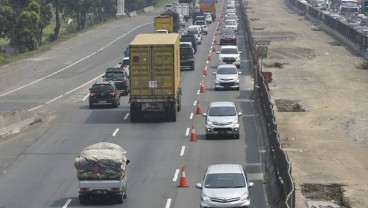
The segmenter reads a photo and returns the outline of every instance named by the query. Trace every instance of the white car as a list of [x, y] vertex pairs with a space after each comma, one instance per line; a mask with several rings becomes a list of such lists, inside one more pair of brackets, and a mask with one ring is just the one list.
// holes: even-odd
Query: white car
[[239, 69], [241, 61], [241, 57], [240, 55], [242, 52], [238, 50], [238, 47], [236, 46], [232, 46], [226, 45], [221, 47], [220, 51], [217, 52], [217, 54], [219, 54], [218, 60], [219, 58], [219, 64], [235, 64]]
[[179, 15], [179, 23], [181, 27], [185, 27], [185, 23], [186, 23], [183, 15]]
[[235, 6], [227, 6], [225, 10], [225, 14], [228, 13], [236, 13], [236, 10]]
[[171, 4], [166, 4], [164, 8], [164, 10], [172, 10], [173, 9], [173, 5]]
[[122, 68], [126, 73], [128, 77], [130, 76], [129, 63], [130, 65], [129, 57], [124, 57], [122, 62], [118, 63], [120, 64], [120, 68]]
[[235, 20], [234, 20], [229, 19], [225, 20], [224, 26], [225, 28], [229, 28], [234, 29], [237, 33], [238, 31], [238, 22]]
[[236, 65], [232, 64], [221, 64], [223, 65], [218, 65], [217, 70], [217, 71], [212, 73], [216, 75], [215, 82], [215, 90], [224, 89], [233, 89], [238, 90], [240, 89], [239, 80], [239, 74], [241, 74], [240, 70], [239, 72]]
[[237, 14], [232, 12], [227, 13], [225, 14], [225, 18], [232, 17], [236, 17], [234, 18], [238, 19]]
[[210, 23], [209, 24], [213, 22], [212, 15], [209, 13], [203, 13], [203, 14], [205, 17], [206, 23]]
[[200, 45], [202, 40], [202, 30], [200, 26], [198, 25], [192, 25], [188, 27], [185, 33], [186, 34], [191, 34], [195, 35], [195, 36], [197, 40], [197, 44]]
[[206, 21], [203, 21], [199, 20], [195, 22], [194, 25], [199, 25], [200, 26], [202, 30], [202, 34], [206, 34], [207, 36], [208, 32], [208, 29]]

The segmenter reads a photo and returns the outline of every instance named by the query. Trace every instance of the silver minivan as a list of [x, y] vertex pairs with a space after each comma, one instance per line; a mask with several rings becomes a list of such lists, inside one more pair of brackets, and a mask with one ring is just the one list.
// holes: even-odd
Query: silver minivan
[[224, 101], [218, 102], [211, 102], [209, 107], [207, 113], [203, 113], [203, 116], [206, 117], [205, 125], [206, 139], [209, 139], [213, 135], [231, 135], [234, 139], [239, 139], [239, 118], [237, 118], [243, 114], [237, 111], [236, 107], [234, 102]]
[[201, 208], [205, 208], [209, 207], [213, 208], [218, 207], [224, 208], [225, 207], [233, 207], [231, 208], [240, 207], [249, 207], [250, 203], [249, 188], [253, 187], [254, 183], [248, 181], [246, 174], [240, 164], [215, 164], [209, 166], [205, 175], [202, 183], [197, 183], [195, 188], [201, 189], [200, 206]]

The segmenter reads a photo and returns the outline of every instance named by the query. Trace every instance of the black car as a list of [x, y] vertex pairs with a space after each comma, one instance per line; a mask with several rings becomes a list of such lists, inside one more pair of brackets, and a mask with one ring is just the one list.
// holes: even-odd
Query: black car
[[194, 49], [195, 53], [197, 52], [197, 41], [195, 35], [191, 34], [185, 34], [187, 35], [182, 35], [180, 38], [180, 42], [191, 42]]
[[102, 83], [97, 83], [93, 84], [91, 88], [88, 90], [90, 90], [89, 99], [89, 107], [90, 109], [94, 108], [95, 105], [104, 105], [108, 104], [111, 105], [116, 108], [120, 105], [120, 96], [118, 91], [114, 83], [112, 82], [100, 82]]
[[236, 45], [237, 43], [237, 38], [235, 30], [231, 28], [224, 28], [221, 30], [220, 39], [220, 45], [229, 45], [231, 44]]
[[195, 68], [195, 61], [193, 49], [192, 47], [187, 47], [186, 45], [180, 44], [180, 67], [182, 70], [187, 69], [192, 70], [192, 72]]
[[128, 95], [130, 90], [130, 86], [128, 77], [129, 77], [125, 69], [126, 68], [107, 68], [105, 74], [102, 78], [105, 80], [103, 81], [110, 81], [114, 82], [116, 87], [119, 92], [120, 95]]

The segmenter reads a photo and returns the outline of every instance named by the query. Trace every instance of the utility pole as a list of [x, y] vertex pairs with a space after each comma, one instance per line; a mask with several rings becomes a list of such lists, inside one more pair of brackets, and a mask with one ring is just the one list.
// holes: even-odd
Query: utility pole
[[117, 11], [116, 16], [119, 16], [126, 15], [125, 10], [125, 0], [117, 0]]

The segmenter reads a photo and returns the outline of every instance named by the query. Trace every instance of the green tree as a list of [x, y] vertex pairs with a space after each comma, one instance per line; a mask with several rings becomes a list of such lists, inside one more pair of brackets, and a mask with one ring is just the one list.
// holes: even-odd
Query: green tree
[[12, 26], [14, 14], [13, 10], [11, 6], [7, 1], [8, 0], [0, 0], [0, 38], [8, 37], [11, 33]]
[[43, 32], [44, 28], [50, 24], [51, 23], [52, 15], [52, 9], [50, 5], [51, 4], [43, 3], [41, 4], [40, 19], [38, 31], [36, 37], [37, 35], [37, 40], [39, 45], [42, 45], [42, 40]]
[[14, 29], [14, 33], [12, 37], [11, 36], [11, 41], [12, 43], [16, 43], [20, 47], [20, 51], [24, 53], [25, 49], [34, 50], [37, 48], [37, 40], [35, 39], [35, 35], [39, 27], [40, 17], [40, 15], [33, 11], [24, 11], [22, 12], [21, 12], [16, 21], [16, 23]]

